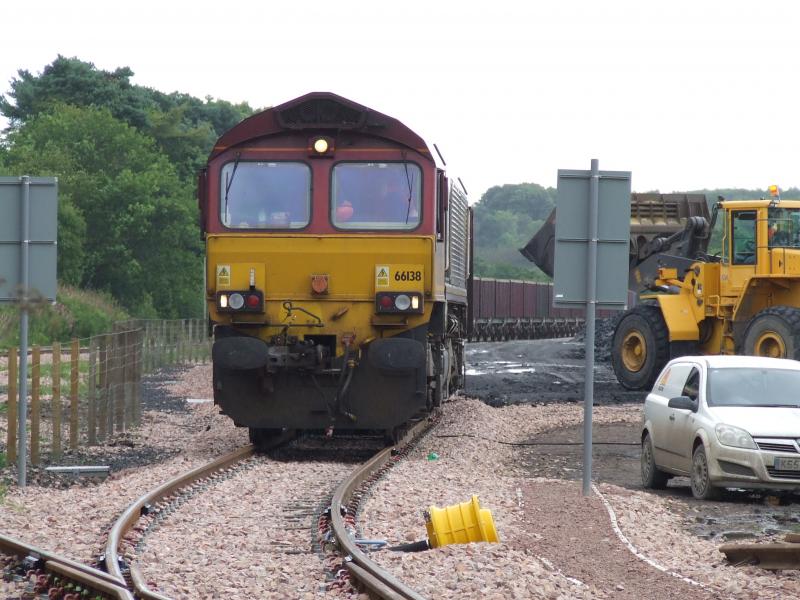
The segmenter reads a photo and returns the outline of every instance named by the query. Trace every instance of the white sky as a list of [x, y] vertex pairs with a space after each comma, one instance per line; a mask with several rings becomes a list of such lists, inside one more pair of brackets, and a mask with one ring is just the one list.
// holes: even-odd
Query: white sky
[[59, 54], [92, 62], [101, 69], [131, 66], [136, 84], [239, 102], [246, 101], [256, 108], [278, 104], [310, 91], [332, 91], [397, 118], [442, 150], [451, 173], [461, 176], [475, 202], [489, 186], [527, 181], [554, 187], [558, 168], [588, 169], [591, 158], [599, 158], [601, 169], [633, 171], [633, 189], [671, 191], [720, 187], [800, 186], [797, 84], [800, 73], [800, 3], [786, 1], [584, 0], [449, 2], [335, 0], [327, 2], [226, 1], [48, 2], [5, 2], [0, 37], [0, 92], [5, 93], [20, 67], [38, 73]]

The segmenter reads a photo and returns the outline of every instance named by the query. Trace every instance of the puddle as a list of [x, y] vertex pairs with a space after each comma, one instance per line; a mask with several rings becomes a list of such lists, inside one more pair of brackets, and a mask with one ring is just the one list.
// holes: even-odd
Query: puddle
[[[764, 536], [782, 538], [788, 533], [800, 533], [800, 516], [797, 512], [797, 504], [776, 507], [760, 504], [750, 505], [746, 512], [731, 512], [732, 507], [729, 502], [723, 502], [720, 506], [714, 508], [713, 515], [708, 514], [711, 507], [707, 506], [703, 514], [689, 519], [687, 529], [698, 537], [720, 543], [729, 541], [752, 540], [763, 540]], [[764, 502], [759, 495], [745, 492], [729, 491], [732, 502]]]

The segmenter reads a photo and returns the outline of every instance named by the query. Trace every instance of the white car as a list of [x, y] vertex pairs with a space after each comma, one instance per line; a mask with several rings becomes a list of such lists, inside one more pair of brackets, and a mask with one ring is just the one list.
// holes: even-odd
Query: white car
[[690, 476], [693, 496], [700, 499], [713, 499], [723, 487], [779, 489], [800, 489], [800, 361], [747, 356], [687, 356], [671, 360], [660, 374], [645, 401], [642, 440], [641, 470], [643, 485], [648, 488], [663, 488], [673, 475]]

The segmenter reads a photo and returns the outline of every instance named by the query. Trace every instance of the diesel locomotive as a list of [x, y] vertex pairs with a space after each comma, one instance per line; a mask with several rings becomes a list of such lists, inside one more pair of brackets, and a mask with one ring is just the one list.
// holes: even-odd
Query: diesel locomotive
[[464, 343], [467, 335], [467, 286], [471, 270], [471, 214], [463, 184], [448, 177], [437, 148], [435, 157], [423, 139], [398, 120], [331, 93], [311, 93], [251, 116], [219, 137], [197, 182], [202, 234], [206, 243], [206, 299], [213, 340], [214, 403], [239, 426], [249, 427], [251, 440], [258, 445], [285, 430], [377, 431], [394, 440], [407, 422], [426, 414], [464, 384]]

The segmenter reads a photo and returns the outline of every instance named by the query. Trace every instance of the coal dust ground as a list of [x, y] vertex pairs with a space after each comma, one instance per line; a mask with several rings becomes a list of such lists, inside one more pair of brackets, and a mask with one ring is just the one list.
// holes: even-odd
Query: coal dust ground
[[[584, 399], [585, 366], [584, 357], [584, 342], [569, 338], [553, 340], [519, 340], [504, 342], [481, 342], [468, 344], [466, 348], [466, 395], [480, 398], [489, 405], [496, 406], [530, 403], [582, 403]], [[597, 347], [594, 371], [594, 405], [606, 405], [642, 401], [646, 394], [626, 390], [617, 382], [606, 353]]]
[[[584, 403], [584, 342], [572, 339], [469, 343], [466, 348], [467, 370], [466, 393], [494, 406], [526, 403], [543, 405], [555, 403]], [[800, 531], [800, 498], [797, 494], [738, 490], [726, 490], [720, 502], [696, 501], [691, 494], [688, 477], [677, 477], [671, 480], [668, 489], [649, 493], [673, 498], [672, 509], [682, 517], [685, 529], [698, 536], [720, 542], [739, 539], [762, 540], [780, 538], [786, 533]], [[642, 490], [640, 471], [640, 426], [635, 424], [611, 424], [593, 426], [593, 481], [610, 483], [631, 489]], [[583, 427], [577, 426], [541, 433], [517, 450], [518, 461], [534, 477], [579, 480], [583, 477]], [[594, 368], [594, 405], [609, 405], [627, 403], [642, 406], [647, 393], [628, 391], [618, 384], [608, 361], [606, 335], [598, 335], [597, 358]]]

